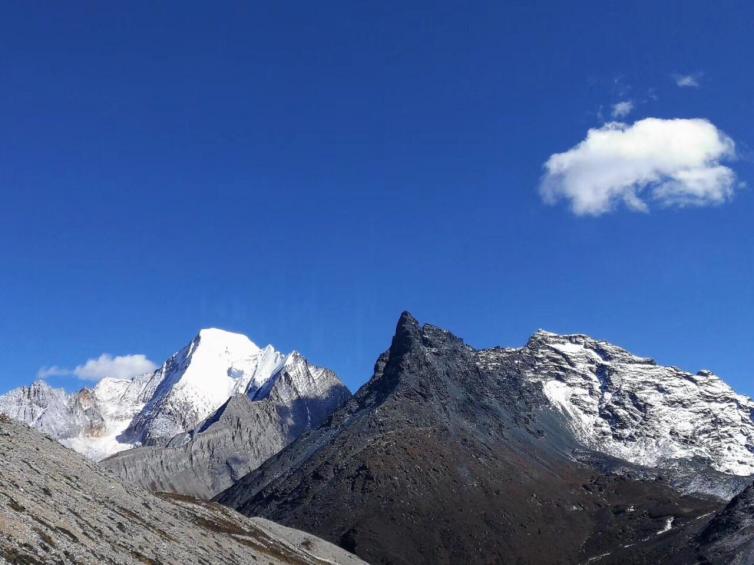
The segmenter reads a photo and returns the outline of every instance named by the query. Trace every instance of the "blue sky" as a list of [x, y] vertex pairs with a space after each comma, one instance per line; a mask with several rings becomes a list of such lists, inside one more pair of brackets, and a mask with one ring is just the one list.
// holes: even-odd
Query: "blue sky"
[[[714, 369], [741, 392], [754, 395], [753, 177], [754, 78], [745, 61], [754, 48], [754, 10], [748, 2], [484, 2], [345, 2], [317, 3], [41, 3], [6, 3], [0, 15], [0, 390], [31, 382], [42, 366], [74, 367], [101, 355], [142, 354], [159, 364], [203, 327], [216, 326], [245, 333], [258, 343], [302, 351], [313, 361], [335, 369], [353, 390], [370, 376], [375, 357], [387, 347], [400, 311], [408, 308], [421, 320], [447, 327], [475, 346], [520, 345], [537, 329], [591, 334], [688, 370]], [[709, 149], [698, 163], [663, 162], [668, 119], [707, 119], [708, 129], [674, 133], [683, 145], [732, 140], [736, 150]], [[618, 198], [578, 211], [575, 199], [605, 194], [603, 184], [583, 181], [596, 171], [614, 171], [617, 158], [625, 177], [612, 181]], [[548, 205], [539, 192], [550, 156], [561, 153], [567, 162]], [[627, 162], [614, 143], [636, 135], [648, 155]], [[589, 130], [612, 135], [607, 152], [580, 145]], [[678, 186], [697, 199], [692, 206], [667, 197]], [[75, 389], [86, 382], [73, 377], [53, 377], [49, 382]], [[634, 122], [653, 117], [660, 130], [642, 134]], [[647, 171], [662, 177], [652, 185], [629, 184]], [[615, 114], [624, 126], [604, 126], [618, 103], [630, 102]], [[693, 186], [677, 175], [690, 166], [699, 173]]]

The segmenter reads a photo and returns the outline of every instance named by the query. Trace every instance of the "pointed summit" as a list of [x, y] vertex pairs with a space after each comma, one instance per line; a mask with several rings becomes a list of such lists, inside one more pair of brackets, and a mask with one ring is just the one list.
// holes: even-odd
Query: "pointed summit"
[[[540, 383], [523, 378], [524, 353], [519, 350], [477, 351], [451, 333], [429, 324], [420, 326], [410, 313], [402, 314], [389, 350], [378, 359], [373, 377], [348, 404], [333, 414], [321, 427], [304, 435], [215, 499], [248, 515], [262, 515], [312, 532], [351, 549], [372, 563], [454, 563], [474, 555], [481, 562], [586, 562], [590, 554], [583, 551], [593, 539], [602, 544], [603, 531], [594, 531], [598, 509], [624, 503], [616, 493], [622, 479], [606, 478], [604, 489], [573, 488], [593, 481], [594, 471], [572, 459], [577, 443], [560, 414], [548, 408]], [[666, 517], [654, 508], [677, 508], [676, 495], [652, 480], [635, 486], [641, 494], [631, 499], [638, 512], [625, 512], [615, 519], [625, 545], [634, 543], [647, 533], [659, 531]], [[691, 519], [710, 510], [704, 505]], [[635, 516], [642, 526], [633, 526]], [[622, 529], [629, 519], [631, 528]]]
[[397, 325], [397, 332], [401, 330], [401, 328], [414, 328], [419, 329], [419, 323], [415, 317], [408, 311], [403, 311], [400, 316]]
[[132, 443], [161, 444], [178, 434], [190, 430], [218, 409], [234, 394], [254, 394], [277, 371], [284, 361], [284, 355], [270, 346], [261, 349], [245, 335], [215, 328], [201, 329], [191, 343], [172, 356], [155, 374], [159, 382], [154, 394], [141, 412], [134, 419], [123, 437]]
[[194, 341], [201, 342], [207, 344], [220, 344], [225, 347], [230, 348], [248, 348], [261, 349], [249, 338], [243, 334], [212, 327], [210, 328], [204, 328], [199, 331]]
[[419, 323], [408, 311], [404, 311], [399, 318], [396, 328], [395, 334], [392, 341], [390, 352], [392, 356], [398, 356], [404, 354], [412, 345], [421, 341], [421, 329]]

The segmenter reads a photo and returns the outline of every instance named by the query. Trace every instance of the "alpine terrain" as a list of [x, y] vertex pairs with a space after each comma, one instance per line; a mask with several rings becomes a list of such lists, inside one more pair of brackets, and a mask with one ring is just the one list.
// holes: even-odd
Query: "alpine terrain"
[[299, 353], [294, 353], [285, 358], [269, 379], [252, 394], [234, 394], [214, 413], [193, 430], [178, 434], [163, 445], [140, 447], [119, 453], [101, 462], [102, 466], [111, 470], [123, 478], [154, 490], [173, 492], [208, 499], [229, 487], [237, 480], [253, 470], [305, 431], [314, 429], [350, 398], [350, 393], [331, 371], [311, 366]]
[[633, 355], [620, 348], [581, 335], [563, 336], [538, 331], [523, 348], [476, 350], [443, 329], [418, 323], [409, 313], [402, 314], [389, 350], [378, 359], [372, 379], [320, 428], [306, 433], [215, 499], [250, 516], [259, 515], [315, 533], [374, 563], [515, 563], [656, 562], [657, 554], [683, 562], [690, 553], [720, 563], [744, 550], [751, 520], [740, 518], [750, 506], [753, 460], [752, 401], [735, 393], [707, 370], [694, 375]]
[[96, 461], [121, 453], [103, 464], [126, 479], [154, 489], [207, 498], [216, 494], [253, 469], [304, 431], [316, 427], [351, 396], [332, 371], [314, 366], [296, 352], [286, 355], [269, 346], [261, 349], [245, 336], [216, 329], [204, 329], [188, 345], [169, 359], [154, 373], [127, 379], [104, 378], [92, 389], [84, 389], [74, 394], [51, 388], [42, 381], [0, 396], [0, 412], [43, 432]]
[[157, 496], [139, 488], [123, 484], [92, 462], [35, 431], [4, 416], [0, 418], [0, 563], [40, 564], [47, 563], [182, 563], [259, 563], [320, 565], [324, 563], [355, 565], [363, 562], [339, 548], [305, 533], [289, 529], [260, 518], [249, 519], [216, 504], [196, 501], [186, 497], [165, 495]]

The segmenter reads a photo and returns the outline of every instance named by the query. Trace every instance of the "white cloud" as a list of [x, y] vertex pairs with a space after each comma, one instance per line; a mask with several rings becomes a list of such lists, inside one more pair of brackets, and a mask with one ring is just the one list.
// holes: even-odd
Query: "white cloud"
[[545, 173], [540, 186], [540, 194], [546, 203], [553, 204], [561, 200], [567, 201], [575, 214], [596, 216], [609, 212], [622, 203], [634, 211], [648, 212], [646, 197], [664, 206], [703, 206], [723, 203], [732, 197], [736, 179], [735, 173], [728, 167], [720, 164], [722, 160], [736, 158], [734, 141], [705, 119], [668, 119], [646, 118], [631, 125], [616, 121], [588, 131], [586, 138], [566, 152], [553, 154], [544, 165]]
[[672, 76], [675, 81], [677, 86], [683, 88], [698, 88], [700, 85], [701, 73], [695, 73], [691, 74], [684, 75], [680, 74], [676, 74]]
[[45, 379], [49, 377], [62, 376], [69, 375], [72, 373], [70, 370], [62, 368], [58, 366], [51, 366], [49, 367], [42, 367], [37, 373], [37, 377], [41, 379]]
[[634, 103], [629, 100], [621, 101], [613, 105], [611, 114], [613, 118], [621, 118], [625, 117], [630, 114], [634, 107]]
[[97, 358], [87, 360], [84, 364], [79, 365], [72, 369], [62, 368], [58, 366], [44, 367], [38, 371], [38, 378], [46, 378], [54, 376], [75, 376], [83, 380], [97, 381], [105, 377], [126, 378], [151, 372], [157, 369], [157, 365], [142, 354], [116, 356], [104, 353]]

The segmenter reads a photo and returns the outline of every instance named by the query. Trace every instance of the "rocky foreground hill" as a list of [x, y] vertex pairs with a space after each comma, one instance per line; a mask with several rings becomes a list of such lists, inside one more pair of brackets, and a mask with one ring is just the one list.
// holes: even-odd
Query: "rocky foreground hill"
[[332, 563], [355, 565], [363, 562], [344, 551], [311, 535], [284, 527], [260, 518], [247, 518], [219, 505], [179, 496], [157, 496], [132, 485], [126, 485], [73, 451], [27, 427], [0, 415], [0, 563], [38, 564], [57, 563], [84, 564], [179, 564], [255, 563], [323, 565]]
[[[616, 562], [625, 563], [696, 562], [725, 563], [743, 553], [752, 538], [738, 497], [727, 507], [723, 495], [742, 488], [752, 479], [732, 473], [750, 471], [751, 405], [709, 374], [690, 375], [582, 336], [536, 335], [525, 348], [476, 350], [441, 328], [420, 324], [409, 314], [402, 315], [389, 350], [378, 359], [372, 379], [320, 429], [305, 434], [216, 499], [248, 515], [262, 515], [282, 523], [311, 531], [374, 563], [557, 563]], [[726, 484], [722, 494], [708, 492], [717, 479]], [[698, 483], [688, 479], [690, 468], [707, 477]]]

